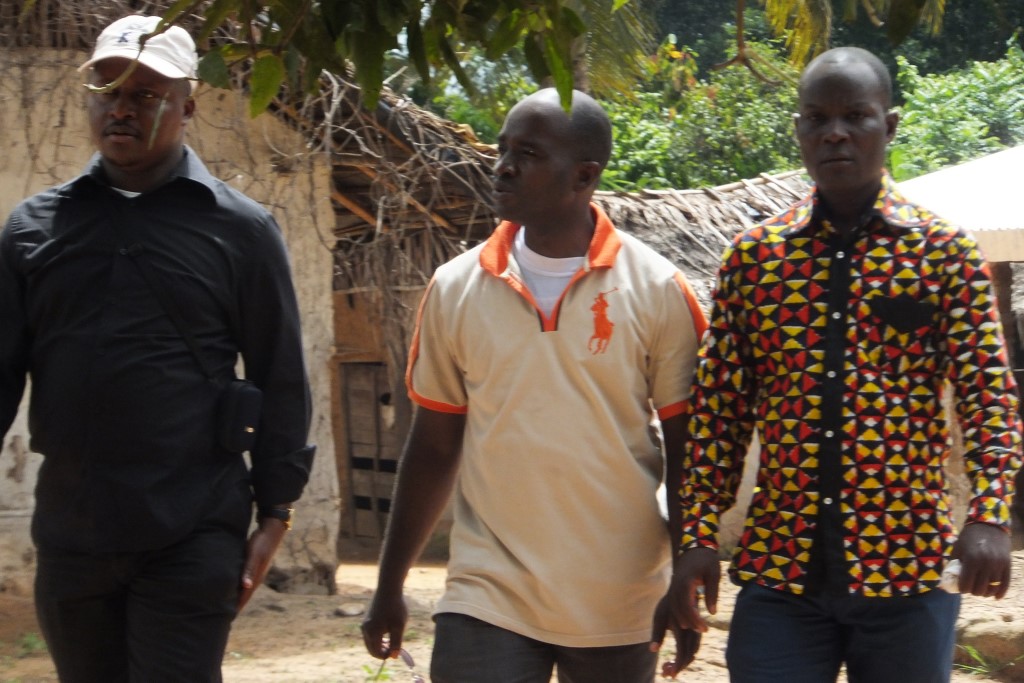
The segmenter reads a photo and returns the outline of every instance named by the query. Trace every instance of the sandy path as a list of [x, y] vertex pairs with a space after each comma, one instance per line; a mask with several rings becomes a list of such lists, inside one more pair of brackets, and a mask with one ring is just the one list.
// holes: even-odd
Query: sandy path
[[[376, 570], [372, 564], [344, 564], [337, 572], [339, 592], [336, 596], [281, 594], [261, 588], [235, 624], [224, 664], [225, 683], [366, 683], [373, 680], [380, 663], [365, 654], [359, 630], [361, 616], [341, 616], [341, 607], [358, 608], [367, 604], [375, 584]], [[39, 635], [30, 599], [0, 593], [0, 683], [51, 683], [57, 680]], [[437, 566], [420, 566], [413, 569], [406, 586], [411, 615], [405, 645], [417, 662], [417, 670], [427, 679], [433, 630], [429, 612], [443, 589], [444, 569]], [[688, 683], [728, 683], [724, 662], [725, 633], [736, 589], [723, 581], [719, 614], [712, 621], [714, 628], [705, 636], [698, 659], [679, 679]], [[380, 680], [399, 682], [413, 679], [400, 662], [389, 662]], [[953, 683], [980, 683], [997, 679], [974, 676], [961, 671], [954, 674]]]

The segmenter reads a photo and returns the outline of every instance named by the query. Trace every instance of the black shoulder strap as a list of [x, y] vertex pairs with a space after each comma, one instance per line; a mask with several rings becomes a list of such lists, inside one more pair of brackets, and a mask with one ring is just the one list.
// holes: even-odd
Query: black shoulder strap
[[121, 247], [118, 253], [130, 257], [179, 333], [186, 343], [205, 377], [210, 381], [214, 381], [214, 374], [201, 353], [197, 342], [186, 325], [175, 300], [170, 297], [165, 289], [161, 286], [153, 269], [146, 267], [144, 254], [145, 250], [143, 245], [136, 243], [126, 247]]

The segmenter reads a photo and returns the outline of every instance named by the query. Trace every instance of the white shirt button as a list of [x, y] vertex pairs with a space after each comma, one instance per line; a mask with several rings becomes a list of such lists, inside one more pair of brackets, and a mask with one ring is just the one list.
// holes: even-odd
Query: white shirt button
[[825, 436], [828, 438], [832, 438], [834, 435], [834, 431], [832, 430], [828, 430], [825, 432]]
[[831, 497], [827, 497], [823, 499], [824, 504], [826, 505], [830, 505], [833, 503], [833, 499]]
[[837, 311], [832, 313], [832, 318], [837, 320], [841, 318], [841, 313]]
[[826, 374], [828, 378], [835, 378], [836, 376], [836, 372], [832, 370], [829, 370]]
[[841, 251], [837, 252], [836, 256], [838, 259], [842, 259], [845, 258], [846, 255], [844, 251]]

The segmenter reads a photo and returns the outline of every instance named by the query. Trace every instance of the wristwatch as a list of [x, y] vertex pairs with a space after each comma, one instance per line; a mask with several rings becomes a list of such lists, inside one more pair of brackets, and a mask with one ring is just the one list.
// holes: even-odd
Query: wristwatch
[[292, 523], [294, 508], [290, 507], [259, 507], [257, 513], [257, 519], [261, 520], [268, 517], [277, 519], [283, 522], [287, 530], [292, 529]]

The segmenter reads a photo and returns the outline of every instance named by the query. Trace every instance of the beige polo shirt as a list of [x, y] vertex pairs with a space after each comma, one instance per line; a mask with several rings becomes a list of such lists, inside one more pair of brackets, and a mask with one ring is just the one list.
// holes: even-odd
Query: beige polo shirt
[[651, 420], [681, 414], [688, 395], [700, 337], [707, 324], [690, 287], [676, 267], [631, 236], [616, 230], [595, 204], [596, 230], [584, 266], [577, 272], [549, 316], [538, 309], [511, 254], [518, 226], [502, 222], [488, 241], [437, 269], [420, 307], [407, 376], [411, 399], [426, 409], [467, 414], [461, 466], [456, 490], [447, 587], [436, 611], [462, 613], [541, 641], [572, 647], [616, 646], [648, 641], [654, 607], [667, 589], [670, 555], [668, 533], [654, 496], [663, 474], [663, 457]]

